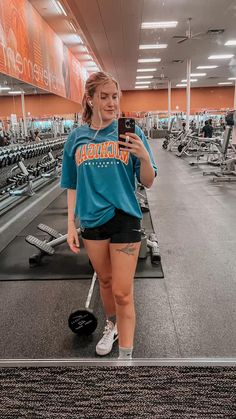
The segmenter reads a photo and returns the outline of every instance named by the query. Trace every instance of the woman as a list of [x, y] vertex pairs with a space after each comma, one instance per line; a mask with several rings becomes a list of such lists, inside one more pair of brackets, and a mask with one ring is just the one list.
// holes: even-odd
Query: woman
[[[106, 323], [103, 336], [96, 346], [96, 353], [101, 356], [106, 355], [111, 351], [114, 341], [119, 338], [119, 359], [132, 358], [133, 343], [135, 326], [135, 314], [133, 294], [133, 286], [134, 278], [141, 240], [141, 222], [142, 214], [135, 193], [135, 176], [145, 187], [151, 187], [157, 170], [147, 141], [141, 129], [136, 126], [136, 134], [129, 134], [129, 143], [126, 143], [125, 148], [118, 149], [123, 140], [118, 140], [117, 123], [116, 119], [119, 112], [120, 89], [117, 82], [110, 74], [99, 72], [91, 75], [86, 81], [85, 92], [82, 103], [84, 109], [82, 118], [85, 124], [75, 129], [69, 136], [64, 149], [61, 187], [68, 189], [68, 244], [74, 253], [79, 253], [79, 242], [75, 222], [75, 217], [79, 218], [83, 242], [94, 269], [97, 273], [100, 287], [100, 293], [106, 316]], [[125, 134], [122, 138], [127, 140]]]

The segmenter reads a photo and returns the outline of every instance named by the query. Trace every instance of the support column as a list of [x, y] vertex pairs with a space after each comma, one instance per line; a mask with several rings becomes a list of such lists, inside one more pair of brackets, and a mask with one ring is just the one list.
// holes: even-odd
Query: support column
[[171, 82], [172, 81], [168, 80], [168, 130], [170, 130], [171, 124]]
[[235, 79], [235, 83], [234, 98], [234, 108], [233, 106], [234, 112], [234, 124], [232, 132], [232, 143], [235, 144], [236, 144], [236, 81]]
[[236, 81], [235, 79], [235, 83], [234, 96], [234, 105], [233, 109], [236, 110]]
[[22, 112], [23, 122], [23, 126], [24, 136], [27, 137], [27, 127], [26, 123], [25, 110], [24, 92], [21, 92], [21, 98]]
[[191, 65], [191, 59], [187, 59], [187, 80], [186, 97], [186, 129], [189, 130], [190, 114], [190, 83]]

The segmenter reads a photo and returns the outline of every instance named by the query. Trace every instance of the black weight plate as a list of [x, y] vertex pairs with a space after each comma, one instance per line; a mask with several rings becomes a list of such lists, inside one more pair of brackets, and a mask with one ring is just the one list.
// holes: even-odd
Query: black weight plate
[[88, 335], [92, 334], [95, 330], [97, 326], [97, 319], [94, 314], [90, 310], [82, 309], [83, 310], [78, 310], [70, 314], [68, 321], [68, 324], [71, 330], [75, 333], [79, 335]]

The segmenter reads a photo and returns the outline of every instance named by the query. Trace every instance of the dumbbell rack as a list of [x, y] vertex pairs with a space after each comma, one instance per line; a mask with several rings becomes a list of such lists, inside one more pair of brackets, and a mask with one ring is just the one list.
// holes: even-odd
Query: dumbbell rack
[[48, 161], [40, 164], [38, 167], [27, 168], [22, 160], [18, 162], [16, 166], [12, 168], [11, 173], [13, 174], [14, 170], [19, 168], [21, 172], [14, 176], [9, 178], [10, 181], [13, 181], [9, 184], [8, 188], [3, 196], [0, 196], [0, 216], [7, 212], [12, 208], [27, 198], [35, 194], [35, 191], [37, 191], [52, 181], [54, 181], [59, 175], [61, 170], [61, 166], [58, 162], [58, 160], [54, 158], [50, 151], [47, 156], [44, 156], [44, 161], [47, 157]]

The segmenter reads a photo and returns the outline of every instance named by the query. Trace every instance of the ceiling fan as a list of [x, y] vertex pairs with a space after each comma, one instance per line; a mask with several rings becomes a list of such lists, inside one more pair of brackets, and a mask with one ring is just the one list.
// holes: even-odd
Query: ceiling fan
[[202, 32], [198, 32], [200, 33], [193, 34], [191, 27], [191, 25], [192, 17], [188, 18], [188, 29], [186, 30], [186, 34], [181, 36], [182, 35], [177, 36], [177, 35], [172, 37], [176, 39], [181, 39], [181, 40], [177, 42], [179, 44], [189, 40], [191, 40], [202, 39], [197, 37], [200, 35], [201, 35], [205, 34]]
[[160, 76], [154, 76], [154, 79], [157, 80], [164, 80], [162, 81], [167, 80], [168, 80], [168, 77], [165, 76], [164, 71], [164, 67], [162, 67]]
[[153, 89], [157, 89], [158, 87], [170, 79], [166, 76], [165, 76], [164, 72], [164, 68], [163, 66], [161, 72], [160, 76], [154, 76], [153, 80], [151, 84], [151, 86]]

